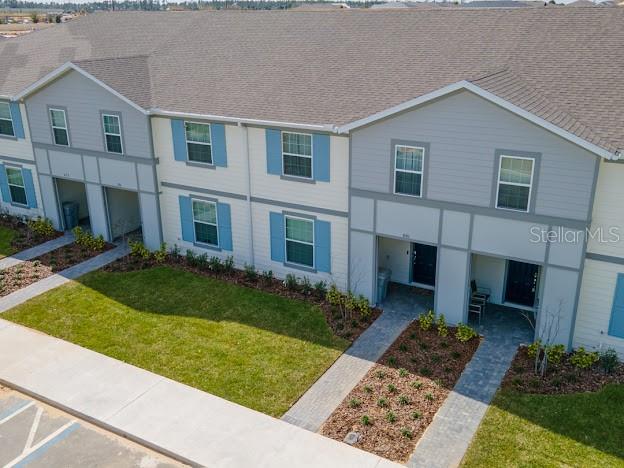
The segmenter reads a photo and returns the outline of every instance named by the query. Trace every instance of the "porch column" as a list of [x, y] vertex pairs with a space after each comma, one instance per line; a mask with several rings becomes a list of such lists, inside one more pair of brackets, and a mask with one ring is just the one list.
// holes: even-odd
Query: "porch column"
[[545, 277], [542, 300], [538, 313], [537, 336], [552, 343], [564, 344], [567, 348], [571, 345], [572, 329], [574, 325], [574, 313], [576, 306], [576, 292], [580, 286], [578, 271], [559, 268], [551, 266], [547, 266], [544, 273]]
[[464, 250], [455, 249], [443, 247], [439, 247], [438, 252], [436, 287], [434, 299], [435, 303], [435, 314], [444, 314], [446, 319], [449, 324], [456, 324], [460, 322], [466, 322], [467, 308], [467, 300], [469, 280], [469, 252]]
[[51, 221], [55, 229], [62, 230], [63, 228], [59, 212], [57, 197], [54, 181], [52, 177], [48, 175], [43, 175], [39, 174], [39, 183], [44, 213], [45, 217]]
[[368, 298], [372, 304], [376, 299], [376, 289], [375, 285], [376, 281], [376, 236], [371, 233], [367, 233], [356, 231], [351, 231], [350, 238], [349, 283], [350, 289], [357, 295], [361, 294]]
[[139, 202], [140, 206], [143, 240], [145, 246], [151, 250], [157, 250], [160, 246], [162, 241], [162, 237], [159, 208], [157, 198], [155, 194], [139, 193]]
[[87, 183], [86, 182], [85, 187], [88, 205], [90, 223], [92, 231], [95, 236], [102, 235], [106, 241], [110, 242], [110, 237], [108, 225], [108, 218], [102, 185]]

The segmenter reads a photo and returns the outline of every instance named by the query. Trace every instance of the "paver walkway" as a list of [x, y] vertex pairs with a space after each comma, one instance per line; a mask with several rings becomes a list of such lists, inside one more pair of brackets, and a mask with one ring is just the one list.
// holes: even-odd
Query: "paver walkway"
[[0, 314], [30, 299], [59, 286], [87, 273], [98, 269], [129, 253], [129, 249], [127, 245], [121, 245], [90, 259], [66, 269], [58, 273], [43, 279], [26, 287], [0, 298]]
[[338, 406], [402, 332], [420, 313], [430, 309], [430, 298], [425, 297], [396, 295], [391, 297], [383, 304], [384, 312], [319, 379], [290, 409], [282, 418], [285, 421], [316, 433]]
[[64, 235], [22, 251], [10, 256], [0, 259], [0, 271], [23, 262], [32, 259], [68, 244], [74, 240], [73, 234], [69, 233], [65, 233]]
[[377, 456], [321, 436], [250, 409], [75, 345], [0, 319], [0, 382], [81, 417], [140, 443], [191, 464], [214, 467], [292, 468], [297, 467], [388, 468], [401, 466]]
[[459, 466], [470, 443], [520, 344], [532, 342], [532, 331], [524, 319], [511, 309], [490, 305], [491, 311], [478, 331], [486, 337], [465, 369], [456, 385], [436, 414], [432, 422], [419, 441], [413, 454], [407, 463], [408, 467], [446, 468]]

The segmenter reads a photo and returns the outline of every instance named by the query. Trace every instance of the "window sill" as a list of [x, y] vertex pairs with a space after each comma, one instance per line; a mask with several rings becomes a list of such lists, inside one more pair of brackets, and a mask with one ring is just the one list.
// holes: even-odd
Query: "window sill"
[[3, 139], [16, 141], [19, 139], [15, 136], [0, 134], [0, 139]]
[[25, 204], [22, 204], [14, 202], [10, 202], [10, 205], [17, 208], [26, 209], [30, 209], [29, 205]]
[[397, 192], [394, 192], [394, 195], [399, 196], [415, 198], [421, 199], [423, 198], [422, 194], [420, 195]]
[[305, 183], [310, 184], [316, 184], [316, 180], [309, 178], [300, 177], [284, 175], [281, 175], [280, 178], [281, 180], [297, 182]]
[[196, 167], [200, 167], [202, 168], [215, 170], [217, 166], [212, 163], [205, 163], [187, 160], [186, 163], [187, 166]]
[[295, 269], [296, 269], [310, 273], [316, 273], [318, 272], [316, 268], [298, 264], [286, 262], [284, 262], [283, 265], [288, 268]]
[[530, 211], [529, 209], [525, 210], [516, 209], [512, 208], [507, 208], [503, 207], [495, 206], [495, 209], [505, 211], [520, 213], [530, 213]]
[[200, 248], [219, 252], [223, 251], [224, 250], [217, 245], [214, 245], [195, 241], [194, 240], [193, 245]]

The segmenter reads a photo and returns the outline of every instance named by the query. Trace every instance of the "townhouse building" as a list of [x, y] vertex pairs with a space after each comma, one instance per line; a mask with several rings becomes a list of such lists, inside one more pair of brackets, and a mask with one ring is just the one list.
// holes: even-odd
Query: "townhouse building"
[[[64, 228], [63, 203], [78, 202], [81, 222], [110, 241], [137, 232], [152, 250], [165, 243], [223, 258], [231, 255], [238, 266], [252, 265], [282, 278], [289, 274], [334, 284], [378, 302], [378, 269], [391, 269], [391, 281], [433, 291], [435, 309], [453, 323], [466, 322], [472, 287], [489, 288], [491, 301], [535, 313], [537, 334], [556, 319], [555, 340], [568, 346], [611, 347], [624, 353], [624, 229], [624, 165], [619, 161], [624, 143], [624, 89], [617, 77], [623, 67], [621, 14], [600, 9], [447, 11], [426, 9], [413, 12], [161, 13], [123, 13], [95, 15], [0, 46], [0, 107], [0, 184], [3, 208], [22, 215], [48, 217], [59, 230]], [[389, 40], [388, 33], [401, 30], [410, 32], [399, 41]], [[166, 17], [168, 34], [152, 27]], [[609, 38], [608, 46], [595, 41], [594, 32]], [[43, 49], [49, 52], [35, 61], [30, 55]], [[472, 40], [487, 37], [487, 46]]]

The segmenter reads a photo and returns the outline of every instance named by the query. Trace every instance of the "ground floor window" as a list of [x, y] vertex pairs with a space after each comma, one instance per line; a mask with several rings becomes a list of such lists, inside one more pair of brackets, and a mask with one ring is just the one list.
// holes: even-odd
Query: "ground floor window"
[[314, 221], [308, 219], [285, 216], [285, 223], [286, 257], [287, 262], [306, 266], [309, 267], [314, 267]]
[[9, 188], [10, 193], [12, 202], [17, 204], [26, 205], [28, 204], [27, 199], [24, 181], [23, 179], [22, 170], [18, 168], [13, 168], [7, 167], [6, 170]]
[[197, 200], [192, 200], [193, 222], [196, 242], [218, 246], [218, 232], [217, 209], [216, 203], [207, 201]]

